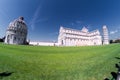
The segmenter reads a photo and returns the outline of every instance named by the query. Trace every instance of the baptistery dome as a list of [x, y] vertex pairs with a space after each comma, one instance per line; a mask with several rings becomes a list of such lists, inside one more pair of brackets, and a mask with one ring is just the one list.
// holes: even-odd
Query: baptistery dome
[[25, 44], [26, 43], [27, 33], [27, 26], [25, 22], [24, 23], [24, 18], [22, 17], [18, 17], [20, 18], [13, 20], [15, 21], [10, 22], [10, 23], [7, 29], [6, 34], [5, 43], [10, 44]]

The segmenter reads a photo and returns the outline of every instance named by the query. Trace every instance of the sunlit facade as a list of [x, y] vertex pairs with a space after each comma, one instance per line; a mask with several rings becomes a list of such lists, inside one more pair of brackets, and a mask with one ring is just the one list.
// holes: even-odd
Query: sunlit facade
[[24, 23], [24, 18], [23, 17], [19, 17], [19, 18], [11, 22], [8, 27], [6, 33], [5, 43], [10, 44], [25, 44], [27, 36], [27, 26], [25, 22]]
[[109, 39], [107, 26], [105, 24], [103, 27], [103, 45], [105, 45], [109, 44]]
[[99, 30], [95, 30], [91, 32], [89, 32], [87, 28], [83, 27], [82, 30], [70, 29], [71, 28], [60, 27], [58, 39], [58, 45], [61, 46], [85, 46], [98, 45], [102, 45], [102, 38], [100, 34]]

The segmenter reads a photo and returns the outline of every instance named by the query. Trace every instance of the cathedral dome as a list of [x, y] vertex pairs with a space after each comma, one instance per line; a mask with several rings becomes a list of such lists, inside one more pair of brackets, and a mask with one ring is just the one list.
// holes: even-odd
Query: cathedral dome
[[15, 21], [10, 22], [9, 26], [8, 27], [6, 32], [6, 36], [5, 43], [14, 44], [24, 44], [25, 40], [26, 42], [27, 30], [27, 26], [24, 20], [24, 17], [18, 17], [20, 18], [13, 20]]
[[25, 33], [27, 33], [27, 27], [25, 21], [24, 23], [24, 18], [23, 17], [19, 17], [19, 18], [11, 22], [10, 23], [7, 30], [17, 31]]

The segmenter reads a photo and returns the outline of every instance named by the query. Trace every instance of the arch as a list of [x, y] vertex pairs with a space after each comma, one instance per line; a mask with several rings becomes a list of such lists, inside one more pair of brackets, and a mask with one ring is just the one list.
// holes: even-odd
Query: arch
[[63, 45], [63, 40], [61, 40], [61, 45]]

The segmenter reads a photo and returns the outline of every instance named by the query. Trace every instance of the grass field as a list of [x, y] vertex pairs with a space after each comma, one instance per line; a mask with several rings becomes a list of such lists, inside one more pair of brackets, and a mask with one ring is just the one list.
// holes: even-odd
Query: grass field
[[120, 44], [116, 44], [103, 46], [75, 47], [52, 47], [34, 46], [25, 46], [11, 45], [7, 45], [0, 43], [0, 73], [8, 71], [9, 72], [14, 72], [9, 76], [0, 78], [2, 79], [0, 80], [102, 80], [106, 77], [111, 77], [110, 72], [113, 71], [117, 71], [117, 70], [114, 66], [115, 62], [116, 63], [120, 61], [114, 58], [116, 57], [120, 57]]

